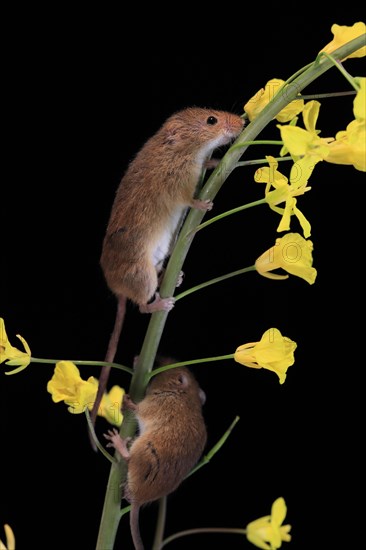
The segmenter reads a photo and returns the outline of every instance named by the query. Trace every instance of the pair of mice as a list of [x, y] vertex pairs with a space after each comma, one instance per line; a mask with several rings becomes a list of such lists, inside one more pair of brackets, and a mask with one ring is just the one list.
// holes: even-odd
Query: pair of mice
[[[213, 207], [212, 201], [195, 198], [198, 183], [205, 168], [216, 166], [211, 157], [214, 150], [233, 141], [243, 129], [244, 121], [240, 116], [224, 111], [192, 107], [173, 114], [144, 145], [129, 165], [117, 190], [103, 242], [100, 262], [107, 285], [117, 298], [117, 311], [105, 361], [113, 362], [124, 320], [127, 300], [131, 300], [144, 314], [161, 310], [170, 311], [174, 306], [174, 297], [162, 298], [158, 292], [159, 278], [165, 259], [169, 256], [184, 215], [189, 207], [207, 211]], [[139, 529], [139, 511], [141, 506], [167, 495], [176, 489], [200, 458], [206, 443], [207, 433], [201, 409], [206, 397], [191, 372], [185, 368], [174, 368], [152, 377], [143, 400], [136, 404], [128, 398], [124, 404], [135, 412], [140, 434], [130, 443], [121, 439], [117, 430], [110, 430], [105, 436], [109, 445], [115, 448], [128, 463], [128, 470], [124, 496], [131, 503], [130, 528], [136, 550], [144, 549]], [[94, 423], [101, 399], [107, 384], [110, 367], [104, 366], [101, 372], [97, 397], [91, 415]]]

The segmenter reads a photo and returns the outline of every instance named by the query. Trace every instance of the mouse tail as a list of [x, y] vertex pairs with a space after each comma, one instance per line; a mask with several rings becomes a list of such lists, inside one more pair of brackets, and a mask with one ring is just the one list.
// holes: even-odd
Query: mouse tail
[[[125, 296], [118, 296], [117, 308], [113, 330], [110, 337], [105, 358], [105, 362], [113, 362], [117, 351], [118, 344], [122, 330], [126, 311], [127, 300]], [[104, 393], [105, 393], [110, 373], [111, 367], [109, 366], [103, 366], [100, 375], [97, 395], [90, 415], [93, 427], [95, 426], [96, 419], [99, 407]], [[97, 451], [97, 448], [89, 432], [91, 444], [94, 450]]]
[[140, 507], [138, 504], [131, 502], [130, 519], [130, 526], [131, 534], [134, 545], [135, 550], [144, 550], [144, 546], [142, 540], [140, 532], [139, 523], [139, 513]]

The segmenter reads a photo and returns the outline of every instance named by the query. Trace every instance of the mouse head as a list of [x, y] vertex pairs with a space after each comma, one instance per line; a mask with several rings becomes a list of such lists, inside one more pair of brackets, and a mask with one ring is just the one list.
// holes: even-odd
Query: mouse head
[[230, 143], [242, 131], [244, 124], [243, 120], [240, 116], [225, 111], [221, 111], [207, 108], [189, 107], [173, 114], [165, 123], [161, 128], [161, 132], [164, 136], [166, 144], [176, 147], [182, 146], [186, 150], [201, 148], [207, 149], [207, 153], [212, 152], [214, 148]]
[[150, 382], [147, 389], [146, 395], [149, 395], [161, 393], [194, 394], [198, 395], [202, 405], [205, 403], [206, 397], [204, 391], [199, 386], [193, 374], [186, 368], [181, 367], [167, 370], [160, 373], [153, 377]]

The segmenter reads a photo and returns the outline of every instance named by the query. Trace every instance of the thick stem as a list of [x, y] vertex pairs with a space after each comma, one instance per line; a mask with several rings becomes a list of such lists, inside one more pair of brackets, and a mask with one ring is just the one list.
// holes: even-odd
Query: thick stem
[[121, 503], [122, 497], [121, 486], [121, 482], [126, 473], [126, 467], [124, 461], [116, 465], [112, 465], [106, 491], [104, 504], [96, 546], [96, 550], [113, 550], [121, 513]]

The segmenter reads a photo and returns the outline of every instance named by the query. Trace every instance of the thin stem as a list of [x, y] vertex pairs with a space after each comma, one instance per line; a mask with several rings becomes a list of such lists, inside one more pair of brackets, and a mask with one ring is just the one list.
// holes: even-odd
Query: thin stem
[[283, 146], [283, 141], [279, 140], [248, 140], [250, 141], [245, 141], [238, 143], [235, 144], [231, 146], [230, 150], [232, 150], [243, 147], [245, 144], [245, 146], [252, 145], [278, 145]]
[[223, 281], [234, 276], [246, 273], [252, 271], [256, 270], [255, 265], [241, 269], [215, 278], [200, 284], [185, 291], [174, 297], [176, 302], [182, 298], [206, 287]]
[[[261, 159], [256, 159], [245, 161], [241, 161], [237, 162], [237, 167], [247, 166], [267, 163], [269, 161], [265, 158]], [[287, 156], [285, 157], [274, 157], [277, 162], [288, 161], [293, 161], [292, 157], [291, 156]]]
[[234, 528], [207, 527], [205, 528], [197, 528], [185, 530], [176, 533], [168, 537], [162, 542], [161, 547], [155, 550], [159, 550], [164, 547], [171, 542], [179, 538], [190, 535], [194, 535], [208, 533], [236, 534], [242, 535], [246, 535], [246, 529]]
[[331, 55], [325, 52], [321, 52], [318, 57], [317, 59], [318, 59], [323, 56], [330, 60], [333, 64], [342, 74], [350, 84], [356, 91], [357, 92], [358, 91], [358, 87], [355, 81], [355, 80], [348, 72], [344, 67], [341, 62], [336, 59]]
[[357, 91], [343, 91], [345, 92], [324, 93], [306, 95], [302, 95], [302, 94], [297, 97], [300, 99], [307, 99], [305, 100], [317, 99], [328, 98], [346, 96], [355, 95]]
[[195, 233], [204, 228], [205, 228], [215, 222], [235, 213], [263, 204], [268, 204], [265, 198], [261, 199], [245, 204], [222, 213], [212, 218], [201, 224], [195, 229]]
[[162, 546], [162, 542], [164, 534], [166, 519], [167, 502], [167, 498], [164, 497], [159, 500], [159, 504], [158, 517], [155, 533], [153, 545], [152, 550], [159, 550]]
[[131, 508], [131, 505], [129, 505], [120, 510], [120, 520], [126, 513], [130, 512]]
[[[102, 361], [75, 360], [67, 359], [76, 365], [85, 366], [109, 366], [113, 368], [127, 372], [132, 375], [134, 370], [130, 368], [121, 364]], [[30, 361], [35, 363], [54, 364], [62, 361], [66, 361], [65, 359], [44, 359], [32, 357], [31, 356]]]
[[109, 453], [108, 453], [100, 443], [96, 435], [93, 424], [91, 420], [89, 410], [87, 409], [86, 408], [85, 413], [86, 417], [91, 436], [96, 446], [107, 459], [113, 464], [117, 464], [117, 460]]
[[297, 71], [286, 80], [285, 85], [287, 85], [294, 81], [296, 79], [301, 75], [307, 70], [311, 68], [313, 66], [313, 62], [311, 62], [303, 67]]
[[187, 477], [197, 472], [200, 468], [209, 463], [215, 454], [219, 451], [226, 441], [235, 426], [240, 419], [237, 415], [234, 420], [226, 431], [220, 439], [214, 446], [200, 461], [190, 472]]
[[149, 379], [158, 374], [165, 371], [173, 368], [177, 368], [183, 366], [187, 366], [192, 365], [209, 362], [219, 361], [233, 358], [235, 354], [229, 354], [227, 355], [218, 356], [199, 359], [189, 360], [175, 363], [156, 368], [149, 374]]

